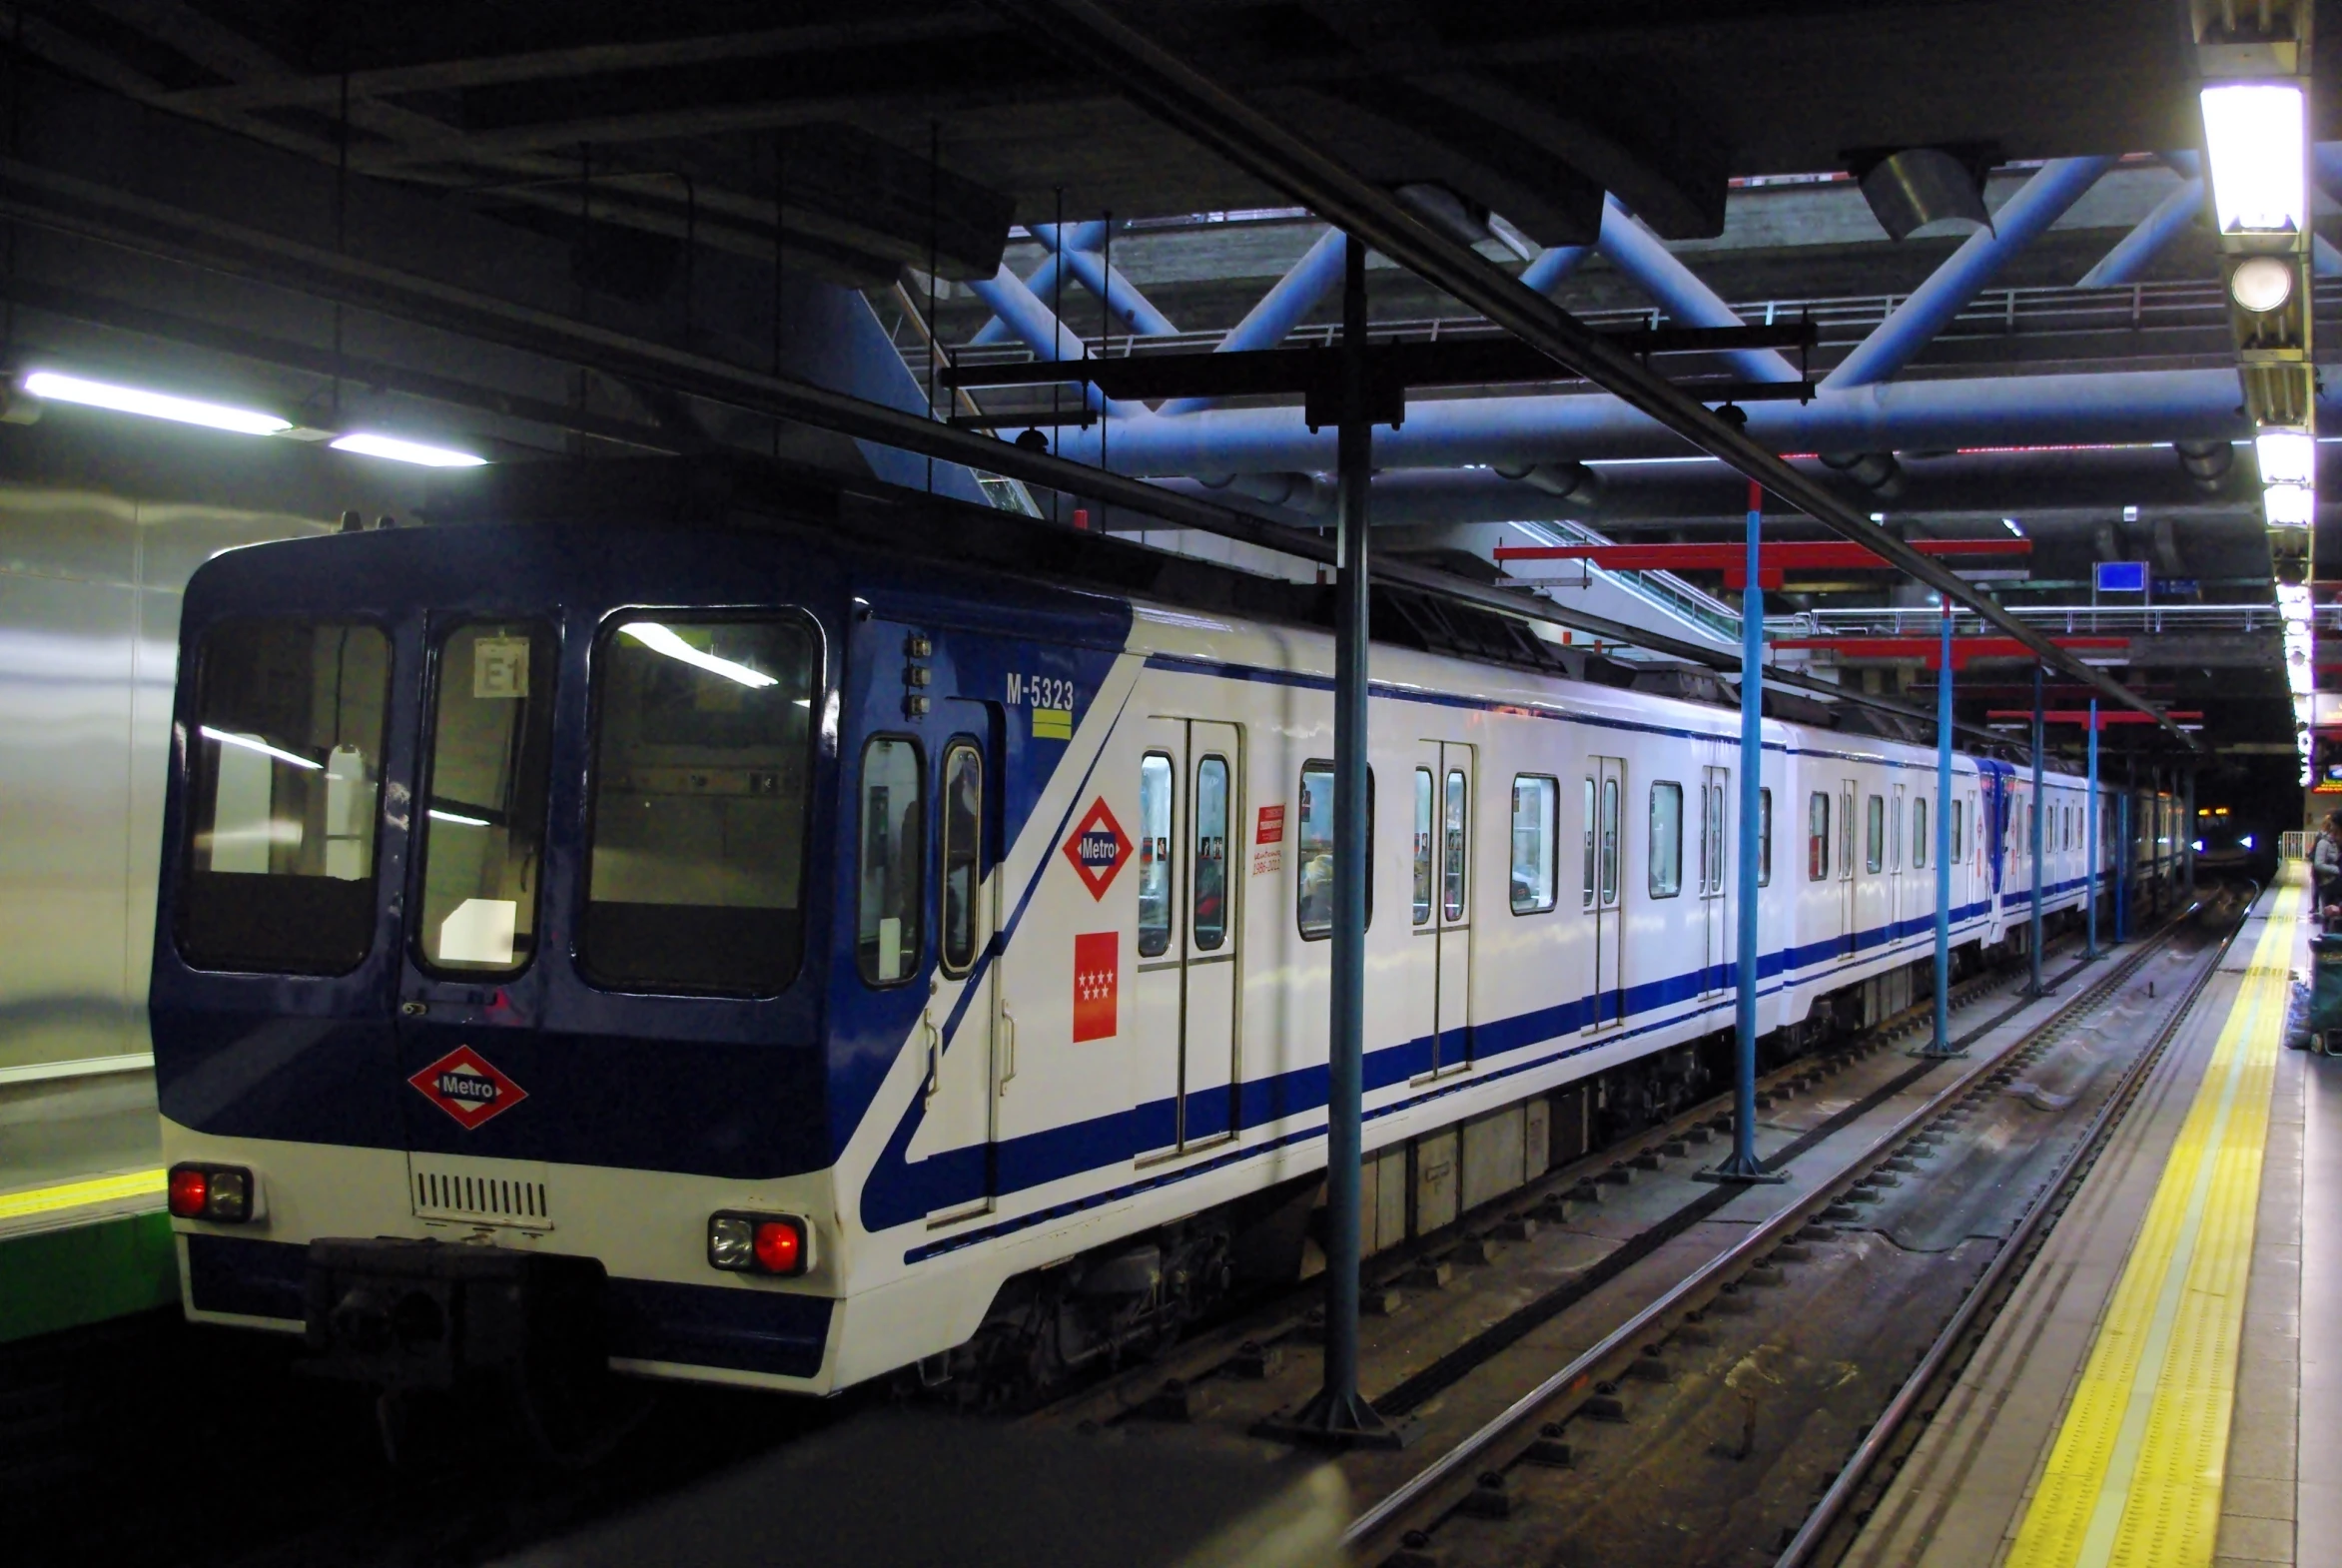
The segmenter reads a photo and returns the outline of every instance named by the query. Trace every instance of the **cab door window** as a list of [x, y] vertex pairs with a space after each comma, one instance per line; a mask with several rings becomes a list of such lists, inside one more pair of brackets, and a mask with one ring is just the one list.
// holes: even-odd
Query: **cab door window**
[[365, 960], [377, 926], [376, 847], [384, 735], [391, 667], [390, 639], [376, 626], [277, 617], [231, 622], [209, 632], [197, 654], [196, 723], [187, 738], [189, 822], [186, 874], [174, 916], [176, 946], [189, 963], [201, 968], [318, 974], [346, 973]]
[[416, 956], [427, 969], [467, 973], [508, 972], [524, 967], [534, 953], [551, 733], [554, 646], [547, 628], [530, 623], [492, 622], [458, 626], [441, 641], [436, 667], [436, 688], [420, 830], [420, 921], [413, 935]]
[[973, 965], [977, 954], [982, 873], [980, 856], [984, 785], [982, 755], [974, 743], [956, 739], [945, 751], [941, 780], [942, 964], [948, 975], [964, 975]]

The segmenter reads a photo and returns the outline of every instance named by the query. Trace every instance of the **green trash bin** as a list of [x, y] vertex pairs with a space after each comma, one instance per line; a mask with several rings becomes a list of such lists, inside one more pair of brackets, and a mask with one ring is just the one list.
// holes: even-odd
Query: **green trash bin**
[[2342, 1055], [2342, 935], [2321, 936], [2310, 939], [2313, 969], [2308, 1025], [2313, 1048]]

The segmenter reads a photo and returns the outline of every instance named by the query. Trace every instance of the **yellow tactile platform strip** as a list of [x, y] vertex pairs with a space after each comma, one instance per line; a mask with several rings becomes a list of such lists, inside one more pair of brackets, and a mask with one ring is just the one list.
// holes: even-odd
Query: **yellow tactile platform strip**
[[160, 1207], [165, 1188], [165, 1172], [159, 1168], [0, 1194], [0, 1225], [12, 1220], [51, 1215], [70, 1209], [116, 1203], [150, 1196], [158, 1200], [153, 1206]]
[[2218, 1531], [2239, 1345], [2274, 1076], [2285, 1020], [2295, 928], [2302, 900], [2298, 868], [2290, 866], [2100, 1326], [2006, 1563], [2009, 1568], [2143, 1568], [2212, 1562]]

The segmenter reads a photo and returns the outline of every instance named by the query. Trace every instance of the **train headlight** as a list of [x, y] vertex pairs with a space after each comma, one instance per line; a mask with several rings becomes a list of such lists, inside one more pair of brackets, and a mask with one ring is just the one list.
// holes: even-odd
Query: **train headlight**
[[710, 1216], [707, 1237], [707, 1257], [711, 1266], [728, 1271], [785, 1276], [804, 1274], [811, 1264], [811, 1231], [805, 1220], [796, 1216], [727, 1211]]
[[254, 1216], [255, 1181], [252, 1172], [246, 1168], [191, 1164], [174, 1165], [167, 1176], [168, 1211], [175, 1217], [225, 1223], [244, 1223]]

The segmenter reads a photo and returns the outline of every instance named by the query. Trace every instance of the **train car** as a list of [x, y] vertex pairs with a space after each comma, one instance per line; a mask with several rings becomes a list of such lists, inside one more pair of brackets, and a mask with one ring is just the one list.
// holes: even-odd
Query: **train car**
[[[305, 1332], [321, 1367], [390, 1386], [447, 1386], [467, 1367], [554, 1343], [627, 1372], [824, 1393], [894, 1373], [995, 1388], [1159, 1341], [1240, 1279], [1292, 1277], [1304, 1266], [1323, 1166], [1333, 841], [1331, 647], [1323, 592], [902, 491], [839, 488], [771, 467], [700, 462], [514, 474], [441, 523], [230, 550], [197, 572], [186, 595], [151, 1014], [187, 1312], [196, 1320]], [[1426, 1231], [1717, 1086], [1735, 1006], [1737, 857], [1759, 857], [1760, 1024], [1776, 1057], [1874, 1022], [1924, 996], [1934, 942], [1934, 748], [1769, 718], [1756, 843], [1737, 833], [1737, 712], [1651, 693], [1506, 619], [1383, 595], [1373, 658], [1366, 1102], [1368, 1250]], [[1958, 756], [1948, 833], [1956, 964], [2019, 939], [2030, 902], [2030, 775]], [[2052, 773], [2043, 795], [2044, 909], [2068, 920], [2084, 896], [2080, 780]]]

